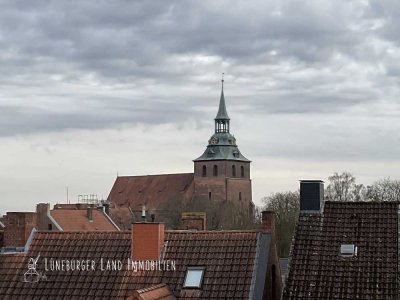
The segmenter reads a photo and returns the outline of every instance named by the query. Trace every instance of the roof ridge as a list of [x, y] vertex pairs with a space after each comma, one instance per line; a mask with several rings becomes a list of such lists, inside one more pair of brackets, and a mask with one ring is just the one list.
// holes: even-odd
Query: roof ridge
[[139, 175], [133, 175], [119, 176], [116, 178], [136, 177], [141, 177], [158, 176], [162, 176], [185, 175], [194, 175], [194, 173], [193, 172], [189, 172], [187, 173], [171, 173], [155, 174]]

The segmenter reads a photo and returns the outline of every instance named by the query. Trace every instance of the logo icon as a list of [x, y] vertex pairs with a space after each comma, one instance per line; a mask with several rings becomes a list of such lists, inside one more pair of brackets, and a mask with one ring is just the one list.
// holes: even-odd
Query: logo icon
[[28, 269], [24, 274], [24, 282], [35, 283], [39, 281], [41, 277], [44, 277], [39, 273], [38, 273], [36, 269], [38, 260], [40, 256], [40, 254], [34, 259], [35, 258], [30, 258], [28, 262]]

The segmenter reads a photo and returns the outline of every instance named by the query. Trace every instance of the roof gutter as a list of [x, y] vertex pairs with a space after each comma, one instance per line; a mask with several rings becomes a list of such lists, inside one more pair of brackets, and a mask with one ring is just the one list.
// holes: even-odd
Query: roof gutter
[[37, 230], [35, 229], [37, 228], [33, 228], [30, 234], [24, 247], [24, 252], [28, 252], [30, 246], [33, 240], [35, 234]]
[[51, 216], [49, 205], [47, 207], [47, 216], [50, 220], [56, 227], [59, 231], [63, 231], [62, 227], [58, 224], [56, 220]]
[[108, 220], [109, 220], [118, 231], [122, 231], [120, 229], [116, 224], [105, 211], [105, 209], [103, 205], [102, 210], [103, 214], [105, 215]]

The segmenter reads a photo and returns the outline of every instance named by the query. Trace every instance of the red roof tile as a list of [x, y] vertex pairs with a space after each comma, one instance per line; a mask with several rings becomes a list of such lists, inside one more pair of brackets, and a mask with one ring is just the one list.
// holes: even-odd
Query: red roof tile
[[[326, 202], [323, 214], [301, 214], [297, 226], [294, 243], [291, 254], [290, 268], [283, 299], [399, 299], [398, 280], [398, 249], [399, 203], [381, 202]], [[354, 244], [358, 249], [357, 255], [353, 257], [343, 257], [340, 253], [341, 244]]]
[[[125, 299], [132, 296], [132, 292], [153, 287], [164, 282], [177, 298], [188, 299], [247, 299], [251, 289], [257, 249], [260, 233], [251, 231], [192, 232], [184, 231], [165, 231], [165, 238], [167, 245], [164, 255], [164, 260], [174, 260], [176, 264], [176, 271], [135, 271], [124, 268], [120, 271], [105, 271], [100, 269], [101, 258], [105, 264], [108, 260], [125, 262], [130, 256], [131, 250], [131, 232], [96, 232], [37, 232], [27, 254], [21, 263], [21, 258], [16, 262], [0, 264], [0, 271], [7, 280], [0, 280], [0, 299], [30, 298], [39, 299], [43, 297], [65, 299], [85, 299], [89, 298], [104, 299]], [[95, 270], [86, 271], [63, 271], [45, 270], [45, 258], [49, 269], [50, 259], [63, 260], [95, 261], [96, 266]], [[201, 266], [205, 267], [201, 289], [187, 289], [183, 287], [187, 266]], [[46, 275], [47, 278], [33, 284], [22, 282], [23, 274], [28, 270], [27, 266], [29, 258], [34, 258], [41, 254], [37, 266], [37, 271]], [[261, 255], [267, 255], [269, 248], [260, 250]], [[0, 255], [0, 259], [5, 260], [4, 256]]]
[[142, 300], [176, 300], [176, 298], [170, 290], [166, 284], [162, 283], [162, 284], [155, 285], [151, 287], [138, 290], [133, 293], [133, 296], [128, 298], [128, 300], [135, 300], [133, 299]]
[[55, 209], [50, 211], [51, 215], [61, 227], [65, 231], [114, 231], [118, 230], [106, 216], [103, 212], [95, 209], [92, 210], [92, 221], [89, 220], [87, 216], [87, 209], [76, 210], [78, 209]]
[[193, 191], [194, 173], [182, 173], [180, 174], [167, 174], [159, 175], [137, 176], [127, 176], [117, 177], [108, 197], [108, 200], [118, 206], [132, 207], [133, 209], [140, 208], [144, 204], [151, 209], [158, 209], [160, 205], [172, 199], [176, 198], [184, 200], [188, 200], [192, 197]]

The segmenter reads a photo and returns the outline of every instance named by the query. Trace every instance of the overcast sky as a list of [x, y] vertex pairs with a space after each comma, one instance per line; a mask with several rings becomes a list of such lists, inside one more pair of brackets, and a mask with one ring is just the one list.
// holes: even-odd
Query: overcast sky
[[298, 179], [327, 179], [333, 172], [351, 171], [361, 183], [368, 184], [383, 177], [400, 178], [400, 80], [400, 1], [265, 1], [105, 1], [0, 1], [0, 214], [9, 211], [33, 211], [37, 202], [65, 202], [68, 185], [70, 201], [76, 201], [79, 194], [97, 194], [106, 198], [117, 175], [133, 175], [192, 172], [192, 160], [201, 155], [214, 129], [213, 121], [218, 107], [221, 73], [225, 72], [225, 95], [233, 133], [242, 153], [252, 161], [253, 199], [257, 205], [262, 197], [273, 192], [298, 189]]

